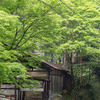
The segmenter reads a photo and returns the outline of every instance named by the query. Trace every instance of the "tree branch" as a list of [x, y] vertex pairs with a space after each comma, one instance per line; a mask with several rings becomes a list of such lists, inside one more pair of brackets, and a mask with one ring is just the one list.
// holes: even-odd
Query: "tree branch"
[[16, 30], [15, 36], [13, 40], [12, 44], [9, 50], [11, 50], [15, 42], [15, 40], [19, 31], [17, 31], [18, 29], [17, 27]]
[[21, 38], [14, 49], [16, 49], [17, 48], [19, 44], [22, 40], [29, 28], [39, 20], [40, 19], [37, 19], [35, 20], [28, 26], [27, 27], [23, 34]]
[[[32, 35], [35, 31], [35, 29], [38, 27], [38, 25], [30, 35], [26, 41], [20, 45], [19, 44], [18, 48], [25, 44], [31, 37]], [[34, 37], [37, 33], [33, 35]], [[15, 47], [15, 49], [16, 49], [16, 48]]]
[[51, 6], [43, 1], [41, 0], [38, 1], [45, 3], [44, 4], [48, 6], [58, 14], [62, 17], [65, 18], [67, 18], [63, 16]]
[[[19, 46], [18, 47], [19, 44], [22, 40], [25, 35], [25, 34], [30, 27], [37, 22], [34, 21], [38, 20], [37, 21], [40, 19], [37, 19], [33, 21], [30, 25], [26, 27], [26, 30], [25, 30], [23, 35], [19, 41], [14, 49], [18, 49], [16, 48], [19, 47], [26, 43], [27, 42], [25, 42]], [[42, 15], [43, 16], [49, 12], [49, 10], [50, 10], [52, 9], [48, 9], [47, 12]], [[18, 40], [20, 38], [19, 36]], [[19, 32], [21, 29], [18, 31]], [[29, 17], [30, 17], [30, 16], [29, 15]], [[28, 37], [28, 39], [29, 39], [29, 38]], [[28, 40], [27, 39], [27, 41], [28, 41]]]
[[93, 73], [97, 67], [95, 67], [89, 76], [89, 77], [88, 81], [84, 84], [81, 86], [84, 86], [90, 82], [91, 78], [91, 77]]
[[[47, 5], [48, 6], [52, 9], [63, 18], [65, 18], [66, 19], [74, 25], [74, 24], [81, 27], [81, 28], [87, 32], [91, 33], [93, 35], [100, 37], [100, 36], [99, 36], [95, 34], [89, 30], [89, 31], [85, 29], [82, 25], [79, 25], [70, 20], [69, 19], [69, 18], [62, 15], [51, 6], [43, 1], [42, 0], [38, 0], [40, 1]], [[59, 1], [62, 2], [61, 0]], [[68, 12], [67, 10], [66, 12]], [[63, 2], [63, 4], [64, 4], [64, 3]]]
[[16, 30], [15, 36], [13, 40], [12, 44], [9, 50], [11, 50], [12, 49], [15, 42], [15, 40], [18, 34], [21, 30], [20, 28], [19, 31], [17, 27]]

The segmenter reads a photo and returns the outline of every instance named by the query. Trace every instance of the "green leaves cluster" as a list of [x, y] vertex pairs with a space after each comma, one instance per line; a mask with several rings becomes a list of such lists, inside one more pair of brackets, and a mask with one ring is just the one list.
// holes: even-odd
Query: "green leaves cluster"
[[[26, 67], [28, 66], [32, 66], [32, 61], [34, 62], [33, 67], [37, 67], [35, 61], [40, 61], [39, 57], [36, 58], [36, 54], [31, 57], [27, 56], [22, 53], [24, 51], [29, 52], [27, 53], [32, 52], [30, 54], [31, 56], [33, 51], [34, 53], [34, 50], [39, 49], [42, 51], [47, 52], [52, 52], [53, 54], [62, 56], [62, 55], [65, 51], [68, 53], [75, 51], [78, 55], [83, 57], [86, 56], [94, 54], [98, 54], [100, 53], [99, 44], [100, 41], [99, 36], [100, 31], [98, 30], [100, 22], [100, 13], [99, 5], [98, 1], [88, 0], [89, 1], [83, 0], [85, 1], [79, 0], [43, 0], [45, 1], [39, 0], [1, 0], [0, 3], [0, 65], [0, 69], [2, 73], [3, 69], [5, 74], [1, 73], [0, 72], [1, 76], [6, 77], [4, 80], [3, 77], [1, 83], [4, 82], [13, 82], [17, 84], [20, 80], [21, 79], [16, 77], [20, 75], [21, 78], [26, 81], [27, 76], [26, 75]], [[23, 63], [26, 59], [27, 63]], [[22, 60], [20, 59], [23, 58]], [[14, 78], [9, 78], [12, 77]]]
[[[62, 29], [60, 24], [62, 21], [63, 20], [61, 16], [59, 15], [51, 8], [44, 3], [39, 0], [9, 0], [1, 0], [0, 3], [0, 73], [0, 80], [1, 84], [5, 82], [17, 84], [15, 85], [19, 86], [18, 83], [24, 83], [25, 86], [25, 82], [34, 82], [36, 81], [27, 80], [28, 75], [26, 75], [26, 68], [30, 67], [29, 66], [33, 67], [38, 68], [36, 64], [37, 63], [39, 64], [41, 57], [35, 56], [37, 55], [32, 54], [33, 51], [39, 48], [41, 49], [39, 50], [44, 50], [45, 52], [45, 48], [43, 48], [44, 44], [50, 44], [53, 46], [55, 45], [54, 41], [59, 37], [56, 37]], [[46, 1], [46, 3], [56, 8], [56, 2], [52, 0], [51, 1], [47, 0]], [[59, 8], [60, 6], [59, 10], [61, 9], [60, 4], [60, 2], [58, 2]], [[24, 51], [30, 54], [24, 54], [23, 51]], [[30, 58], [29, 55], [32, 55]], [[51, 50], [50, 48], [49, 52]]]

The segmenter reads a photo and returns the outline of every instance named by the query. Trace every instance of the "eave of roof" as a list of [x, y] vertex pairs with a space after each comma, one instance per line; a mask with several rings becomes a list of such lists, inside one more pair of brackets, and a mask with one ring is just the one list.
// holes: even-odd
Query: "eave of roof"
[[[44, 63], [55, 69], [65, 71], [69, 72], [71, 71], [67, 69], [58, 65], [51, 62], [48, 62], [44, 60], [43, 59], [41, 63]], [[27, 54], [29, 53], [25, 51], [24, 51], [23, 52]]]
[[58, 64], [51, 63], [53, 62], [48, 62], [44, 60], [41, 61], [46, 64], [55, 69], [59, 70], [66, 71], [70, 72], [71, 71], [67, 69], [57, 65]]

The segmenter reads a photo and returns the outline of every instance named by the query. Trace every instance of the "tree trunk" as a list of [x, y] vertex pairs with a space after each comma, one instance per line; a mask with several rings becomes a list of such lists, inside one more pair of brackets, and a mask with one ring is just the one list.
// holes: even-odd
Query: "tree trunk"
[[82, 85], [82, 77], [83, 71], [82, 60], [82, 56], [80, 59], [80, 65], [81, 69], [80, 78], [80, 85]]
[[71, 86], [73, 90], [74, 80], [74, 75], [73, 71], [72, 58], [72, 52], [71, 54], [70, 61], [71, 73], [71, 74], [72, 81]]

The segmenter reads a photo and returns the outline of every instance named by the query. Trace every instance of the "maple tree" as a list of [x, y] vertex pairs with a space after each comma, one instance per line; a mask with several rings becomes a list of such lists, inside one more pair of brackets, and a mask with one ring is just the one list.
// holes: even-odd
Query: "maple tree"
[[[43, 50], [45, 52], [51, 52], [56, 56], [61, 58], [64, 54], [69, 62], [69, 67], [71, 70], [71, 74], [74, 79], [74, 70], [78, 68], [77, 72], [81, 73], [80, 80], [82, 80], [82, 73], [83, 68], [82, 63], [82, 58], [91, 56], [91, 58], [96, 58], [94, 59], [90, 59], [90, 61], [96, 63], [94, 64], [98, 64], [100, 51], [99, 47], [100, 39], [99, 40], [100, 34], [99, 28], [100, 20], [100, 14], [99, 1], [95, 0], [82, 1], [80, 0], [48, 0], [43, 1], [41, 0], [10, 0], [0, 0], [0, 67], [0, 79], [1, 84], [4, 82], [13, 83], [17, 84], [20, 80], [21, 79], [16, 77], [20, 75], [22, 76], [20, 77], [24, 79], [22, 80], [26, 80], [27, 76], [26, 75], [26, 65], [20, 62], [18, 58], [18, 56], [23, 56], [22, 52], [24, 51], [28, 52], [32, 52], [37, 49]], [[80, 67], [76, 65], [71, 62], [73, 55], [72, 57], [72, 52], [76, 53], [78, 59], [78, 63], [80, 63], [81, 67], [81, 71], [79, 71]], [[85, 66], [83, 70], [87, 73], [85, 70], [89, 68], [89, 66]], [[34, 54], [30, 53], [33, 57], [34, 57]], [[80, 82], [82, 86], [82, 81], [80, 81]], [[18, 71], [20, 72], [18, 74], [17, 71]]]
[[[87, 85], [90, 81], [91, 77], [93, 74], [97, 66], [99, 67], [100, 51], [100, 44], [99, 46], [100, 40], [100, 32], [99, 28], [100, 22], [100, 15], [99, 1], [95, 0], [88, 1], [84, 0], [85, 1], [78, 0], [74, 1], [76, 0], [70, 1], [72, 0], [60, 0], [58, 5], [54, 8], [51, 4], [50, 6], [46, 1], [39, 0], [43, 3], [47, 6], [48, 6], [52, 9], [59, 15], [63, 18], [61, 25], [62, 30], [60, 30], [58, 36], [57, 34], [58, 39], [53, 42], [56, 44], [49, 44], [49, 48], [53, 48], [51, 50], [54, 55], [56, 58], [57, 59], [61, 58], [62, 60], [62, 56], [64, 57], [66, 61], [65, 61], [64, 65], [68, 64], [68, 67], [71, 71], [71, 75], [73, 80], [72, 85], [73, 86], [75, 81], [75, 77], [74, 76], [80, 77], [80, 82], [79, 87]], [[84, 78], [83, 75], [88, 76], [87, 80], [83, 81], [82, 81]], [[76, 61], [74, 62], [72, 62], [73, 57]], [[59, 11], [59, 9], [61, 6], [62, 8]], [[60, 5], [60, 7], [59, 7], [59, 3]], [[63, 8], [63, 11], [60, 11], [62, 10]], [[65, 62], [68, 61], [68, 63]]]
[[[56, 32], [57, 34], [60, 29], [61, 31], [60, 27], [61, 17], [58, 15], [49, 7], [37, 0], [10, 0], [12, 1], [6, 0], [0, 0], [0, 80], [1, 84], [5, 82], [10, 83], [14, 83], [18, 86], [19, 86], [18, 82], [23, 81], [23, 82], [28, 81], [27, 78], [28, 77], [26, 74], [26, 69], [27, 65], [23, 64], [18, 58], [18, 56], [21, 57], [23, 56], [23, 51], [27, 52], [31, 55], [33, 56], [33, 62], [34, 62], [34, 58], [36, 61], [36, 59], [32, 53], [34, 50], [38, 49], [38, 46], [40, 46], [44, 45], [44, 43], [50, 42], [56, 39]], [[29, 61], [30, 61], [32, 58], [31, 56], [28, 60], [28, 57], [25, 58]], [[34, 67], [37, 67], [33, 65], [31, 65], [33, 64], [29, 62], [29, 64]], [[52, 4], [52, 0], [51, 2], [47, 2], [50, 4]], [[39, 44], [37, 45], [36, 43], [38, 42]], [[37, 60], [38, 60], [41, 58], [39, 57]], [[20, 77], [20, 78], [18, 77], [19, 75]]]

